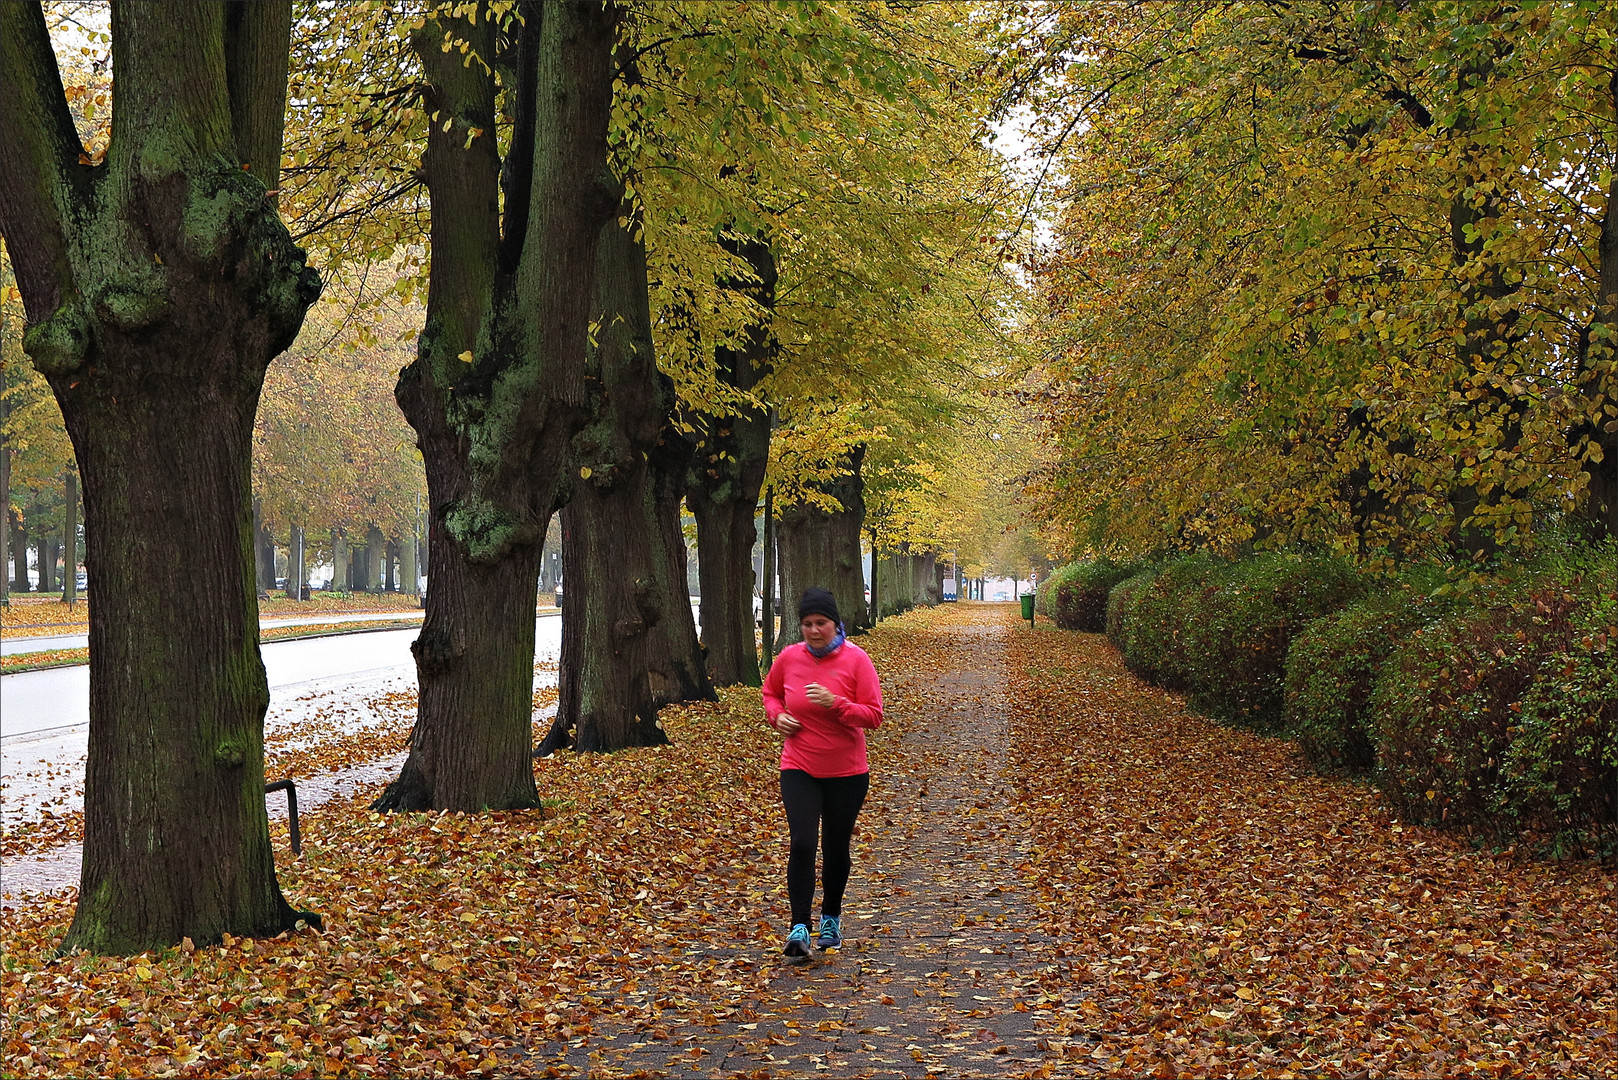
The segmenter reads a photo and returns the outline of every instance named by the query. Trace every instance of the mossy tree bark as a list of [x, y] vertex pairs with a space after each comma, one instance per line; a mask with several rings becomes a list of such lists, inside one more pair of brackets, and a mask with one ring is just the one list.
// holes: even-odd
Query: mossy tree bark
[[780, 564], [782, 619], [777, 639], [778, 649], [801, 639], [795, 606], [807, 587], [827, 588], [835, 598], [847, 632], [853, 635], [870, 626], [864, 583], [860, 538], [864, 525], [863, 481], [860, 472], [865, 450], [863, 445], [847, 456], [841, 476], [821, 488], [842, 507], [834, 513], [808, 503], [798, 502], [780, 511], [777, 526], [777, 544]]
[[103, 164], [88, 163], [70, 117], [41, 8], [33, 3], [0, 3], [0, 216], [29, 318], [24, 347], [52, 387], [74, 447], [81, 475], [90, 591], [90, 729], [84, 800], [85, 836], [78, 907], [62, 948], [129, 954], [232, 934], [273, 936], [297, 921], [276, 881], [263, 792], [262, 722], [269, 695], [258, 647], [250, 482], [252, 425], [267, 364], [291, 343], [320, 287], [266, 195], [276, 187], [285, 107], [290, 3], [125, 3], [111, 10], [116, 79], [111, 144]]
[[[697, 437], [685, 499], [697, 523], [701, 632], [708, 670], [715, 685], [760, 685], [760, 676], [753, 610], [754, 579], [752, 553], [757, 537], [755, 518], [769, 459], [770, 421], [764, 409], [746, 409], [732, 416], [697, 418]], [[755, 280], [733, 285], [756, 303], [761, 316], [740, 349], [716, 348], [718, 376], [739, 391], [750, 392], [771, 367], [776, 349], [769, 318], [774, 306], [777, 272], [773, 253], [766, 240], [727, 238], [723, 243], [751, 265]]]
[[[594, 309], [598, 340], [587, 361], [588, 422], [573, 442], [581, 478], [561, 514], [565, 576], [558, 712], [550, 730], [536, 752], [542, 755], [565, 745], [592, 752], [666, 743], [657, 715], [661, 706], [692, 697], [714, 697], [704, 671], [691, 669], [695, 645], [682, 558], [676, 574], [662, 515], [671, 492], [667, 474], [683, 455], [667, 442], [675, 397], [672, 381], [658, 371], [653, 345], [644, 244], [616, 220], [605, 226], [597, 255]], [[652, 454], [661, 452], [672, 456], [654, 475]], [[673, 645], [686, 645], [677, 658]]]
[[[420, 689], [418, 715], [401, 775], [374, 805], [381, 810], [449, 809], [467, 811], [533, 806], [539, 801], [531, 768], [532, 664], [538, 569], [546, 523], [567, 494], [571, 465], [569, 445], [584, 421], [584, 368], [597, 244], [620, 200], [621, 186], [611, 174], [607, 142], [619, 11], [613, 4], [522, 3], [522, 18], [505, 39], [489, 18], [429, 20], [416, 34], [428, 106], [435, 114], [422, 167], [433, 205], [427, 318], [415, 362], [402, 371], [395, 396], [418, 437], [429, 485], [428, 592], [423, 630], [414, 645]], [[513, 133], [503, 171], [496, 145], [496, 74], [443, 47], [448, 32], [494, 62], [514, 104]]]

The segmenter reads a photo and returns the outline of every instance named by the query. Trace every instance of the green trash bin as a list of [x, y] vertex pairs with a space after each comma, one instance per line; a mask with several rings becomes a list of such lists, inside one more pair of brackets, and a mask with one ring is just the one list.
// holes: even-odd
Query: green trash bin
[[1035, 595], [1031, 593], [1029, 594], [1024, 594], [1020, 597], [1021, 605], [1021, 613], [1023, 618], [1028, 620], [1032, 627], [1035, 616]]

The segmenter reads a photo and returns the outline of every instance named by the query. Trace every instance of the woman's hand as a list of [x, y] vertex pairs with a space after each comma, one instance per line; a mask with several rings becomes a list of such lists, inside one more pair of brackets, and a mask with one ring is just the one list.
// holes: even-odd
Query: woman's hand
[[801, 723], [788, 713], [784, 712], [777, 714], [773, 722], [774, 729], [784, 736], [792, 735], [801, 729]]
[[805, 685], [804, 690], [806, 695], [812, 703], [823, 708], [833, 708], [837, 700], [836, 696], [821, 684], [817, 682], [812, 682]]

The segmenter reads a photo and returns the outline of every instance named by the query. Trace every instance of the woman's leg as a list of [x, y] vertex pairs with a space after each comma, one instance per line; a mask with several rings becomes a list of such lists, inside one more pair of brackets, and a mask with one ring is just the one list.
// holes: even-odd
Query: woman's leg
[[823, 812], [823, 782], [800, 770], [781, 770], [781, 795], [789, 825], [790, 843], [787, 877], [792, 924], [809, 924], [815, 885], [815, 868], [820, 820]]
[[824, 820], [823, 863], [822, 875], [823, 893], [822, 911], [824, 915], [840, 917], [842, 901], [852, 867], [850, 847], [856, 819], [868, 793], [869, 774], [820, 780], [824, 788], [823, 816]]

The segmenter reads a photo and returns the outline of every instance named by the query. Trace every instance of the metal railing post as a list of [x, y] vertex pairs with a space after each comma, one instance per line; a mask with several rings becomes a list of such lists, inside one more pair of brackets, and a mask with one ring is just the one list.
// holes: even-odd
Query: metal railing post
[[278, 791], [286, 791], [289, 819], [289, 828], [291, 849], [294, 856], [301, 856], [301, 837], [299, 823], [296, 790], [294, 783], [290, 778], [264, 785], [266, 795]]

